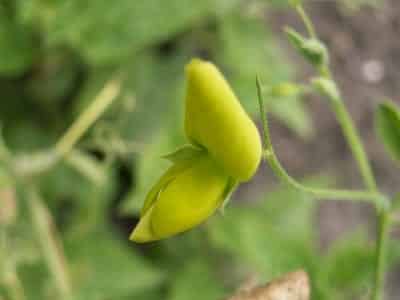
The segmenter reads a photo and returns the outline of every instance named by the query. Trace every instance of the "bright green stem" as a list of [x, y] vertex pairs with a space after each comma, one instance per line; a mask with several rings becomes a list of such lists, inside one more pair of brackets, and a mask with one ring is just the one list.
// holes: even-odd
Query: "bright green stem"
[[305, 186], [290, 176], [280, 163], [275, 153], [272, 143], [267, 119], [266, 112], [260, 80], [257, 77], [257, 85], [259, 105], [262, 120], [264, 139], [265, 157], [276, 175], [286, 184], [304, 192], [309, 193], [317, 197], [328, 199], [355, 200], [364, 201], [368, 201], [373, 203], [386, 201], [381, 194], [367, 191], [349, 190], [323, 189], [319, 189]]
[[[369, 191], [375, 195], [377, 192], [377, 185], [367, 156], [360, 137], [355, 127], [351, 117], [346, 108], [341, 97], [328, 93], [327, 96], [329, 97], [332, 108], [341, 127], [344, 135], [349, 145], [353, 155], [356, 160], [365, 184]], [[313, 23], [305, 11], [301, 3], [300, 3], [295, 6], [296, 10], [303, 22], [311, 38], [317, 38], [317, 36]], [[318, 68], [317, 70], [321, 76], [334, 82], [334, 80], [330, 69], [328, 63], [326, 63]], [[375, 203], [379, 206], [383, 203]]]
[[297, 12], [301, 18], [303, 22], [306, 27], [307, 31], [311, 38], [316, 38], [316, 32], [313, 24], [311, 20], [305, 11], [302, 5], [300, 4], [295, 7]]
[[117, 97], [121, 89], [121, 85], [119, 80], [112, 80], [105, 85], [98, 95], [91, 104], [79, 117], [72, 125], [62, 137], [58, 142], [55, 147], [57, 154], [61, 157], [70, 152], [73, 147], [83, 135], [92, 124], [100, 117], [109, 106]]
[[61, 242], [58, 237], [57, 232], [50, 213], [37, 192], [32, 186], [28, 191], [28, 203], [33, 227], [36, 233], [42, 252], [43, 257], [53, 278], [59, 294], [59, 299], [66, 300], [71, 298], [72, 291], [66, 263]]
[[[344, 135], [349, 145], [353, 155], [357, 163], [366, 188], [372, 193], [379, 194], [375, 178], [374, 177], [370, 163], [364, 148], [359, 134], [355, 127], [350, 115], [345, 106], [342, 99], [335, 99], [331, 98], [331, 104], [337, 119], [341, 126]], [[389, 211], [391, 203], [384, 198], [379, 198], [385, 201], [376, 201], [375, 205], [378, 216], [377, 229], [376, 262], [375, 265], [375, 285], [373, 293], [373, 300], [381, 300], [383, 299], [386, 262], [387, 241], [388, 237], [389, 220], [390, 216]], [[329, 72], [320, 74], [323, 75], [328, 76], [329, 79], [333, 80]]]
[[77, 150], [72, 150], [66, 157], [65, 162], [76, 170], [82, 175], [88, 179], [97, 186], [105, 182], [106, 176], [104, 168], [94, 159], [90, 156], [84, 152]]
[[[356, 160], [365, 184], [369, 191], [374, 194], [379, 194], [375, 179], [367, 156], [359, 135], [341, 97], [338, 100], [330, 95], [331, 104], [337, 119], [340, 124], [345, 137], [351, 149], [352, 153]], [[384, 282], [386, 262], [387, 241], [389, 238], [390, 201], [389, 203], [386, 198], [379, 197], [385, 201], [376, 201], [375, 206], [378, 216], [377, 229], [376, 263], [375, 270], [375, 283], [373, 295], [373, 300], [382, 300], [384, 291]], [[312, 37], [316, 38], [315, 28], [300, 3], [296, 8], [306, 27], [309, 33]], [[325, 65], [320, 67], [318, 71], [321, 76], [330, 80], [334, 81], [329, 65]]]
[[377, 245], [376, 261], [375, 272], [375, 287], [373, 293], [373, 300], [382, 300], [384, 293], [385, 271], [386, 267], [387, 247], [389, 236], [390, 220], [390, 216], [388, 211], [384, 210], [379, 214], [378, 219]]
[[331, 103], [337, 119], [342, 129], [344, 135], [348, 143], [353, 155], [356, 160], [360, 170], [362, 176], [366, 186], [371, 192], [377, 192], [377, 187], [368, 158], [364, 149], [363, 144], [360, 137], [348, 112], [342, 100], [332, 100]]
[[[372, 192], [376, 192], [377, 190], [376, 182], [374, 178], [370, 164], [364, 149], [363, 144], [351, 118], [341, 98], [334, 98], [329, 94], [331, 103], [337, 119], [341, 126], [344, 135], [358, 164], [361, 173], [366, 186]], [[301, 4], [296, 5], [296, 10], [303, 21], [309, 34], [313, 38], [318, 38], [312, 22]], [[323, 65], [318, 70], [321, 76], [330, 80], [334, 81], [331, 71], [328, 65]]]

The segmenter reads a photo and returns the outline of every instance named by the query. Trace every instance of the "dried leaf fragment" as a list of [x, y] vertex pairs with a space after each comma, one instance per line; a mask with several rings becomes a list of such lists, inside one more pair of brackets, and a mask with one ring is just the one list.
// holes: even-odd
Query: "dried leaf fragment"
[[274, 280], [270, 282], [265, 285], [259, 286], [249, 289], [241, 289], [238, 293], [227, 300], [310, 300], [310, 291], [309, 280], [308, 276], [306, 272], [302, 270], [290, 273], [289, 273], [282, 277]]

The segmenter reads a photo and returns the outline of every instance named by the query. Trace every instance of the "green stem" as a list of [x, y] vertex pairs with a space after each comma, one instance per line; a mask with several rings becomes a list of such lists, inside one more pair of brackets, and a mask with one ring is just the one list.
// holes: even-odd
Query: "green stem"
[[355, 127], [350, 115], [347, 110], [341, 98], [339, 101], [331, 101], [332, 107], [338, 121], [342, 129], [342, 131], [347, 141], [353, 155], [357, 163], [360, 170], [361, 175], [366, 186], [371, 192], [377, 192], [377, 187], [376, 183], [369, 160], [365, 151], [360, 137]]
[[[353, 155], [356, 160], [365, 184], [368, 189], [372, 192], [377, 192], [377, 187], [370, 163], [362, 143], [360, 136], [348, 111], [345, 106], [339, 90], [336, 96], [329, 93], [325, 94], [329, 97], [332, 108], [341, 127]], [[297, 11], [312, 38], [318, 38], [311, 20], [308, 16], [301, 4], [296, 6]], [[318, 68], [318, 71], [321, 76], [335, 83], [332, 73], [328, 64], [325, 64]]]
[[58, 142], [55, 147], [56, 153], [61, 157], [67, 154], [88, 129], [105, 111], [117, 97], [120, 92], [121, 85], [119, 80], [110, 80], [104, 87], [88, 108], [84, 111], [61, 138]]
[[301, 18], [307, 30], [307, 31], [311, 38], [316, 38], [317, 36], [314, 26], [311, 20], [305, 11], [302, 5], [300, 4], [298, 5], [296, 5], [295, 9]]
[[82, 175], [88, 179], [94, 184], [98, 186], [105, 182], [106, 176], [104, 168], [94, 159], [90, 156], [84, 152], [77, 150], [72, 150], [66, 157], [65, 162], [76, 170]]
[[[69, 155], [74, 146], [96, 120], [101, 116], [117, 97], [120, 92], [121, 87], [120, 80], [113, 79], [107, 83], [89, 106], [78, 118], [64, 134], [52, 149], [40, 152], [33, 155], [23, 155], [15, 158], [14, 160], [10, 155], [2, 142], [0, 134], [0, 162], [5, 155], [7, 155], [11, 157], [6, 162], [9, 160], [13, 162], [10, 168], [15, 177], [21, 178], [35, 176], [50, 169], [59, 162], [60, 158], [66, 158], [67, 163], [74, 164], [77, 159], [76, 152]], [[87, 175], [94, 175], [94, 168], [92, 168]]]
[[390, 218], [388, 211], [384, 210], [379, 214], [378, 219], [377, 245], [377, 250], [375, 266], [375, 285], [373, 295], [373, 300], [382, 300], [384, 293], [385, 274], [387, 251], [387, 244], [389, 238]]
[[[371, 166], [359, 134], [348, 111], [347, 110], [341, 97], [337, 98], [331, 94], [327, 93], [334, 111], [337, 119], [340, 124], [344, 135], [351, 149], [352, 153], [356, 160], [365, 185], [371, 193], [380, 194], [377, 187], [376, 181], [373, 174]], [[386, 261], [387, 241], [389, 237], [389, 220], [390, 216], [389, 213], [391, 203], [384, 198], [385, 201], [375, 201], [375, 207], [378, 215], [377, 230], [376, 262], [375, 269], [375, 283], [373, 295], [373, 300], [382, 300], [384, 289], [384, 280]], [[306, 27], [311, 36], [316, 38], [316, 34], [312, 23], [300, 3], [296, 8]], [[328, 64], [322, 66], [318, 69], [320, 76], [335, 82]]]
[[272, 144], [266, 113], [266, 112], [261, 85], [259, 78], [256, 79], [257, 86], [259, 106], [262, 120], [264, 140], [265, 157], [276, 175], [286, 184], [304, 192], [312, 194], [314, 196], [328, 199], [332, 199], [368, 201], [374, 203], [386, 200], [379, 193], [366, 191], [352, 190], [321, 189], [319, 189], [305, 186], [300, 183], [289, 175], [285, 169], [283, 168], [276, 155]]
[[28, 191], [28, 203], [33, 227], [35, 231], [42, 251], [43, 257], [53, 278], [61, 299], [65, 300], [71, 298], [72, 291], [66, 263], [61, 242], [58, 237], [57, 232], [50, 213], [37, 192], [33, 187], [30, 187]]

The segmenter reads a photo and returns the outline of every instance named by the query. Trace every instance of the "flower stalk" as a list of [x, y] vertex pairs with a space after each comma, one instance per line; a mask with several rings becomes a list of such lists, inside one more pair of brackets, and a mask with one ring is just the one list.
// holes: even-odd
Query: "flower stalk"
[[55, 152], [61, 157], [65, 155], [71, 151], [74, 146], [89, 128], [106, 110], [110, 106], [120, 93], [121, 87], [121, 82], [117, 79], [113, 79], [106, 84], [91, 104], [79, 117], [66, 132], [57, 143], [55, 146]]
[[36, 233], [37, 239], [41, 248], [43, 257], [47, 265], [58, 291], [60, 299], [65, 300], [70, 299], [72, 294], [72, 289], [70, 279], [67, 268], [66, 260], [63, 251], [63, 249], [50, 213], [37, 192], [33, 187], [28, 189], [28, 204], [33, 226]]
[[[284, 182], [304, 192], [307, 192], [315, 196], [330, 199], [355, 200], [365, 200], [373, 203], [377, 213], [377, 232], [374, 285], [372, 296], [372, 300], [382, 300], [384, 292], [384, 285], [387, 250], [387, 242], [389, 238], [391, 203], [386, 197], [379, 192], [373, 172], [359, 133], [345, 105], [329, 66], [329, 59], [315, 59], [322, 57], [324, 47], [310, 47], [310, 42], [315, 41], [319, 41], [313, 24], [310, 18], [305, 11], [300, 1], [293, 1], [293, 6], [303, 21], [310, 38], [303, 37], [292, 29], [285, 30], [290, 40], [295, 47], [315, 68], [320, 77], [313, 81], [314, 85], [318, 91], [328, 98], [331, 107], [342, 130], [344, 136], [356, 161], [365, 185], [366, 191], [350, 191], [315, 189], [304, 186], [291, 177], [281, 165], [275, 154], [271, 141], [261, 87], [259, 79], [257, 77], [257, 85], [260, 110], [263, 126], [264, 136], [265, 158], [278, 177]], [[322, 50], [318, 57], [318, 49]]]
[[267, 118], [267, 112], [265, 107], [260, 79], [257, 77], [256, 83], [257, 83], [258, 98], [260, 111], [262, 120], [264, 143], [264, 158], [268, 161], [269, 165], [276, 175], [286, 184], [304, 192], [319, 198], [334, 200], [339, 200], [366, 201], [372, 203], [386, 203], [386, 200], [383, 195], [373, 191], [357, 190], [320, 189], [306, 186], [302, 184], [288, 174], [288, 172], [284, 169], [276, 155], [271, 138]]

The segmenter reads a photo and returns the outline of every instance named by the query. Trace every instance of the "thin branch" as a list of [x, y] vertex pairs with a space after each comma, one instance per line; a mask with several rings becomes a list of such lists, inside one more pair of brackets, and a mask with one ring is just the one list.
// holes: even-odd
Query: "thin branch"
[[121, 84], [120, 80], [114, 79], [107, 83], [94, 100], [91, 104], [78, 118], [61, 138], [58, 142], [55, 147], [56, 152], [61, 156], [63, 156], [68, 153], [88, 129], [105, 111], [117, 97], [119, 95], [121, 88]]
[[70, 298], [72, 294], [72, 290], [65, 257], [64, 255], [63, 248], [50, 213], [37, 192], [33, 187], [30, 187], [28, 191], [28, 199], [29, 211], [31, 215], [32, 223], [36, 233], [38, 241], [42, 250], [43, 257], [53, 278], [61, 299], [65, 300]]
[[381, 194], [362, 190], [347, 190], [325, 189], [321, 189], [305, 186], [289, 175], [278, 160], [273, 147], [270, 135], [263, 96], [260, 79], [257, 77], [256, 83], [257, 83], [258, 98], [263, 128], [264, 142], [265, 154], [265, 158], [276, 175], [285, 183], [299, 190], [320, 198], [340, 200], [353, 200], [366, 201], [374, 203], [378, 201], [386, 201]]

